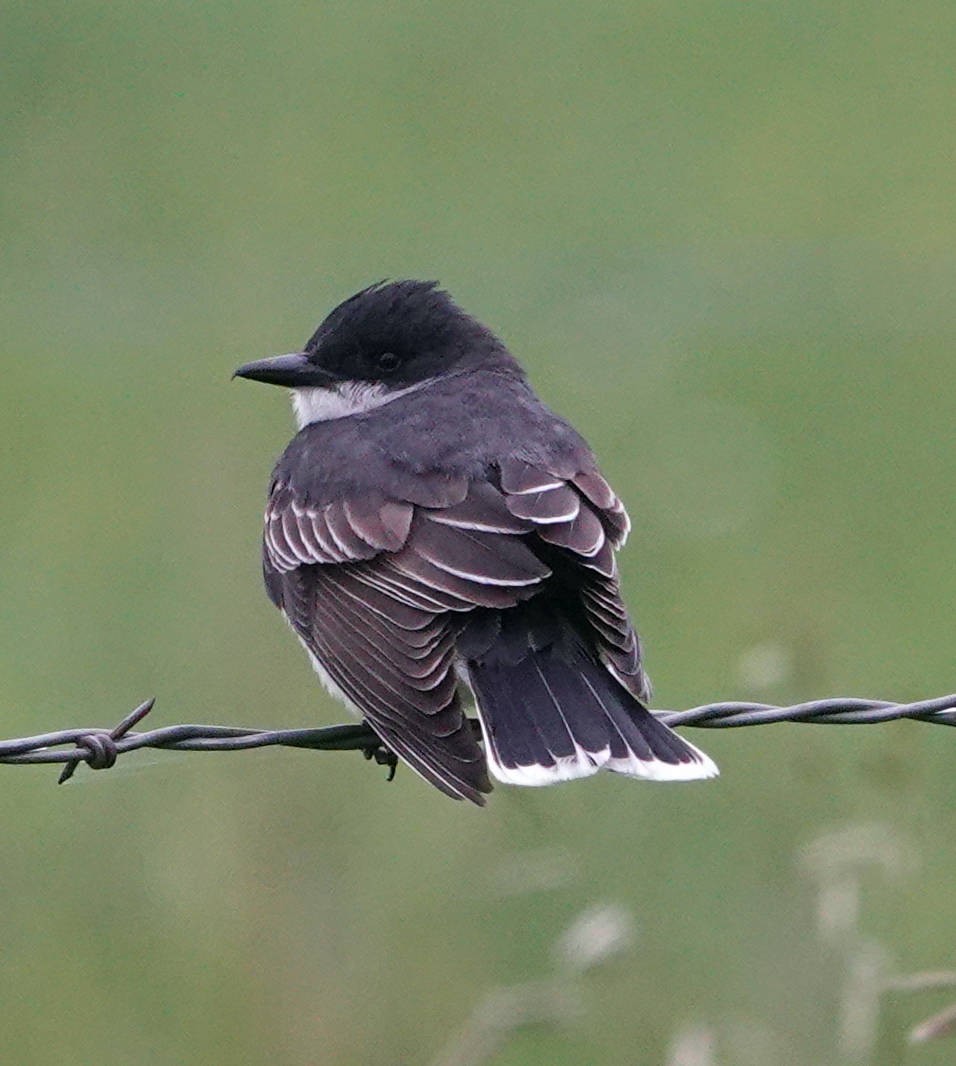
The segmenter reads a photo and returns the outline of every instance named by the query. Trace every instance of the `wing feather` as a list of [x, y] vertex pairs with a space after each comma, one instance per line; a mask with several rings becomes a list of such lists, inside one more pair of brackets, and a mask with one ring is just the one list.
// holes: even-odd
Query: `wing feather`
[[505, 496], [488, 482], [474, 482], [465, 500], [446, 508], [426, 511], [428, 520], [434, 523], [489, 533], [525, 534], [534, 530], [534, 522], [517, 517], [509, 507]]
[[[319, 638], [334, 649], [343, 662], [352, 666], [353, 676], [370, 690], [374, 690], [390, 714], [401, 714], [406, 723], [418, 721], [422, 714], [434, 719], [447, 712], [453, 698], [457, 681], [449, 668], [454, 652], [454, 641], [443, 641], [424, 665], [407, 658], [394, 648], [384, 651], [372, 641], [367, 633], [344, 615], [335, 618], [334, 628], [319, 625]], [[448, 730], [439, 730], [440, 736], [457, 728], [457, 718], [453, 715]]]
[[604, 528], [600, 520], [590, 507], [583, 505], [573, 520], [549, 525], [539, 530], [538, 534], [544, 541], [566, 549], [578, 556], [595, 557], [605, 543]]
[[341, 563], [371, 558], [383, 551], [399, 550], [407, 538], [413, 510], [410, 504], [381, 500], [374, 504], [369, 502], [336, 501], [324, 506], [309, 505], [297, 499], [288, 487], [279, 482], [274, 487], [265, 516], [264, 544], [267, 561], [276, 571], [285, 572], [302, 565]]
[[595, 469], [577, 473], [572, 479], [572, 483], [595, 507], [602, 521], [608, 529], [614, 548], [622, 547], [630, 530], [630, 520], [622, 503], [603, 476]]
[[508, 496], [540, 492], [561, 487], [566, 479], [525, 461], [515, 458], [505, 458], [499, 464], [501, 488]]
[[368, 501], [345, 499], [342, 504], [349, 522], [355, 533], [365, 542], [380, 551], [395, 551], [401, 548], [407, 538], [414, 509], [410, 504], [384, 501], [376, 505]]
[[539, 491], [529, 492], [507, 496], [506, 503], [509, 511], [518, 518], [525, 518], [537, 525], [571, 522], [577, 517], [580, 509], [580, 496], [563, 481], [560, 485]]
[[[398, 598], [409, 606], [435, 613], [450, 611], [466, 611], [475, 606], [473, 602], [451, 590], [439, 580], [427, 581], [410, 566], [401, 570], [388, 558], [371, 567], [359, 569], [356, 574], [358, 579]], [[420, 559], [421, 566], [434, 570]]]
[[409, 542], [406, 552], [395, 557], [396, 566], [409, 552], [426, 560], [445, 572], [456, 576], [469, 583], [502, 586], [521, 586], [537, 584], [550, 576], [550, 570], [520, 538], [451, 527], [442, 527], [425, 519], [418, 527]]
[[498, 584], [473, 579], [436, 564], [409, 547], [401, 556], [389, 561], [389, 567], [421, 589], [424, 596], [438, 597], [449, 605], [449, 609], [455, 611], [465, 611], [480, 607], [505, 608], [513, 605], [521, 599], [515, 595], [513, 588], [502, 587]]
[[339, 501], [324, 508], [323, 514], [325, 525], [335, 543], [346, 559], [352, 560], [372, 557], [378, 553], [379, 549], [363, 539], [351, 523], [344, 501]]
[[323, 582], [322, 593], [330, 603], [335, 605], [343, 624], [361, 641], [368, 646], [370, 654], [380, 661], [388, 673], [398, 668], [401, 677], [417, 688], [424, 690], [434, 688], [446, 675], [450, 656], [454, 654], [454, 631], [444, 624], [429, 626], [428, 641], [404, 642], [384, 646], [382, 641], [392, 641], [395, 635], [385, 623], [362, 609], [362, 601], [350, 596], [332, 582]]
[[435, 616], [433, 612], [410, 608], [395, 597], [382, 591], [374, 585], [361, 581], [361, 568], [350, 568], [343, 574], [332, 568], [322, 574], [324, 582], [355, 602], [360, 610], [367, 613], [371, 624], [379, 622], [391, 633], [392, 628], [402, 629], [402, 639], [410, 647], [424, 647], [430, 644]]

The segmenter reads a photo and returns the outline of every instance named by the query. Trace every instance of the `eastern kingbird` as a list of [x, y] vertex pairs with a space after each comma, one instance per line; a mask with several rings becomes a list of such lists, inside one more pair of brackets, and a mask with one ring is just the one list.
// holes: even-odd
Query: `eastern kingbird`
[[[713, 760], [659, 722], [645, 707], [651, 693], [638, 640], [621, 597], [615, 554], [630, 529], [627, 515], [580, 434], [538, 400], [520, 366], [497, 336], [463, 311], [436, 283], [407, 280], [370, 286], [334, 308], [300, 352], [247, 363], [235, 375], [289, 388], [299, 429], [274, 469], [264, 523], [263, 565], [267, 594], [291, 624], [326, 687], [369, 723], [385, 747], [446, 794], [482, 805], [492, 777], [509, 784], [537, 786], [590, 775], [601, 769], [654, 780], [687, 780], [717, 775]], [[474, 696], [485, 751], [480, 748], [461, 703], [466, 687]]]

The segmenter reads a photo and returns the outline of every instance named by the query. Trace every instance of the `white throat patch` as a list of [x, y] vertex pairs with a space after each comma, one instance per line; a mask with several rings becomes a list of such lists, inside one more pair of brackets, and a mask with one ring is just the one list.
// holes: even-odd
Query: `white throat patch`
[[386, 404], [400, 397], [416, 391], [428, 384], [427, 380], [402, 389], [390, 390], [384, 385], [361, 381], [350, 380], [340, 382], [329, 388], [301, 388], [292, 390], [292, 404], [299, 429], [314, 422], [332, 420], [365, 413], [375, 408]]

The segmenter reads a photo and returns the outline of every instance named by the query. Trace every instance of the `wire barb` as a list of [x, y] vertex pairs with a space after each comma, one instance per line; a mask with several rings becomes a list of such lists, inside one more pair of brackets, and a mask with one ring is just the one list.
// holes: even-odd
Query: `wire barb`
[[[394, 759], [368, 724], [362, 723], [307, 729], [269, 730], [224, 726], [182, 724], [141, 732], [132, 731], [153, 709], [155, 699], [145, 700], [111, 729], [95, 728], [70, 729], [0, 742], [0, 764], [64, 764], [58, 783], [70, 780], [81, 762], [93, 769], [108, 769], [126, 752], [145, 748], [187, 751], [233, 751], [272, 746], [294, 747], [328, 751], [359, 750], [389, 768], [393, 777]], [[719, 702], [682, 711], [657, 710], [652, 713], [670, 727], [734, 728], [783, 722], [854, 725], [876, 724], [904, 719], [956, 727], [956, 693], [927, 700], [905, 703], [849, 698], [833, 698], [786, 706], [747, 702]], [[477, 736], [481, 739], [477, 722], [472, 722]]]
[[115, 742], [148, 715], [155, 703], [154, 697], [143, 702], [126, 716], [114, 729], [108, 732], [98, 731], [80, 735], [74, 742], [77, 749], [87, 754], [78, 755], [67, 762], [58, 778], [58, 784], [63, 784], [71, 778], [81, 761], [85, 761], [91, 769], [107, 769], [114, 766], [118, 753]]

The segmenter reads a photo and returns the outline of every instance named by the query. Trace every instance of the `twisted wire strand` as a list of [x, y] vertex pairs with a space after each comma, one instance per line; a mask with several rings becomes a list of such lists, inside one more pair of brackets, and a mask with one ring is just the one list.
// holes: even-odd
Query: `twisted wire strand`
[[[381, 748], [381, 741], [365, 722], [308, 729], [267, 730], [225, 726], [182, 724], [138, 732], [132, 729], [151, 712], [155, 699], [149, 699], [130, 712], [114, 728], [74, 728], [0, 742], [0, 764], [64, 764], [60, 782], [68, 780], [81, 762], [93, 769], [106, 769], [114, 765], [119, 755], [145, 748], [184, 751], [235, 751], [272, 746], [292, 747], [326, 751], [358, 750], [370, 754]], [[785, 706], [748, 702], [719, 702], [682, 711], [654, 710], [659, 719], [671, 727], [734, 728], [779, 723], [866, 725], [906, 719], [956, 727], [956, 694], [908, 703], [849, 698], [832, 698]]]

